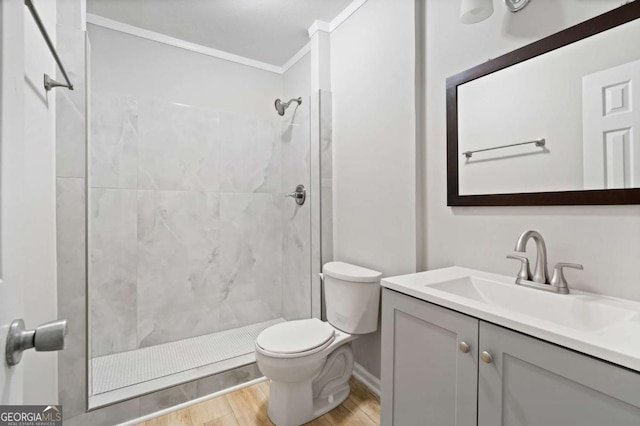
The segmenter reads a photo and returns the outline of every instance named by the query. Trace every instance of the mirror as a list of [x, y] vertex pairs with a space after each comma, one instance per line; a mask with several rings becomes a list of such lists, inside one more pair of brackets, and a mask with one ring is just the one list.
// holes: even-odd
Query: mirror
[[640, 204], [640, 75], [640, 2], [633, 2], [454, 76], [447, 79], [448, 151], [448, 205], [555, 205], [578, 204]]

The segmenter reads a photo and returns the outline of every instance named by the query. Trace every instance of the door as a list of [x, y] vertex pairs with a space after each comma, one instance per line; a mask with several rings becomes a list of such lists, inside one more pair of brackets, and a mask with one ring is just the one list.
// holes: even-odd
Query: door
[[640, 114], [637, 109], [640, 105], [640, 60], [592, 74], [583, 77], [583, 145], [584, 190], [599, 189], [634, 188], [640, 187]]
[[382, 377], [381, 424], [387, 426], [476, 426], [477, 410], [477, 353], [478, 320], [467, 316], [384, 288], [382, 315]]
[[22, 0], [1, 0], [0, 5], [0, 347], [3, 360], [0, 372], [0, 405], [21, 404], [23, 400], [23, 379], [22, 364], [10, 368], [4, 360], [4, 351], [9, 324], [15, 319], [23, 317], [23, 278], [21, 235], [22, 229], [21, 218], [22, 204], [21, 189], [23, 169], [23, 61], [23, 22], [24, 4]]
[[604, 425], [627, 426], [640, 426], [640, 374], [636, 373], [546, 342], [481, 321], [479, 335], [481, 356], [482, 360], [479, 364], [478, 393], [478, 426], [508, 425], [512, 426], [559, 425], [600, 426]]

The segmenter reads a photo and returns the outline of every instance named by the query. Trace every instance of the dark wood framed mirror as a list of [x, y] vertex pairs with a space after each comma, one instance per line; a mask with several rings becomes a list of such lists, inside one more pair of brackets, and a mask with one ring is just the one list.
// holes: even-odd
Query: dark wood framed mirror
[[635, 1], [448, 78], [446, 84], [447, 120], [447, 206], [607, 205], [640, 204], [640, 1]]

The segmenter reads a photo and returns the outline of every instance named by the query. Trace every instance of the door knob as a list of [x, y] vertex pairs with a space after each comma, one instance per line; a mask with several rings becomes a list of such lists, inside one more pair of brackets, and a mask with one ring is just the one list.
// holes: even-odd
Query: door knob
[[482, 361], [487, 364], [489, 364], [493, 362], [493, 358], [491, 354], [489, 352], [485, 351], [483, 351], [480, 356]]
[[459, 350], [464, 353], [468, 353], [470, 351], [470, 347], [467, 343], [463, 341], [464, 342], [460, 342], [459, 346]]
[[46, 323], [41, 325], [34, 330], [26, 330], [24, 322], [21, 318], [11, 323], [7, 337], [5, 354], [7, 362], [9, 366], [17, 365], [20, 361], [24, 350], [35, 348], [36, 351], [56, 351], [64, 349], [64, 341], [67, 330], [67, 320], [59, 320]]

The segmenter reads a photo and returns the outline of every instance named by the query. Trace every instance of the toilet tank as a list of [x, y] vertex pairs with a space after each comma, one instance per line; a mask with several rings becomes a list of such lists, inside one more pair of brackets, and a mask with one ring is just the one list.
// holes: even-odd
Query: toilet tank
[[373, 332], [377, 330], [380, 298], [380, 285], [381, 273], [376, 271], [342, 262], [328, 262], [323, 268], [326, 315], [329, 323], [340, 330], [350, 334], [364, 334]]

